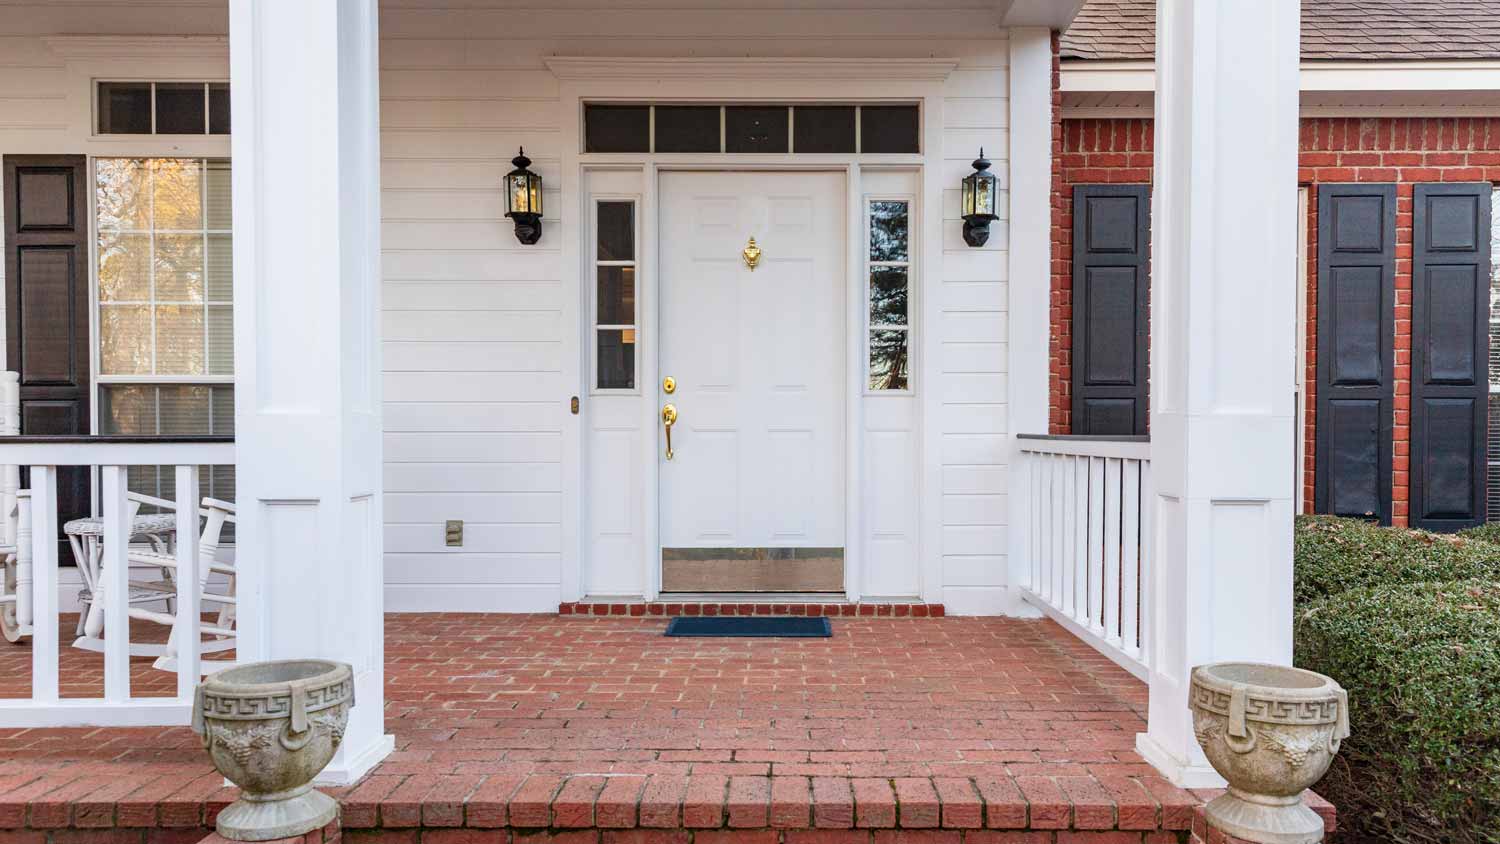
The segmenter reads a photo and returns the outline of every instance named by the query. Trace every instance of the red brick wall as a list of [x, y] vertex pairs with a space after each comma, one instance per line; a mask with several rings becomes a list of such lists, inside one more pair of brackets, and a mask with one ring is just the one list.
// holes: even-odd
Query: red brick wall
[[[1398, 196], [1396, 268], [1394, 430], [1392, 492], [1394, 524], [1407, 524], [1408, 503], [1411, 319], [1412, 195], [1416, 183], [1450, 181], [1500, 181], [1500, 118], [1311, 118], [1301, 121], [1298, 184], [1307, 186], [1340, 182], [1395, 182]], [[1063, 121], [1061, 150], [1054, 155], [1050, 429], [1053, 434], [1071, 432], [1071, 189], [1076, 184], [1151, 182], [1152, 121], [1148, 119], [1088, 119]], [[1312, 502], [1316, 395], [1316, 274], [1317, 224], [1316, 190], [1310, 190], [1309, 201], [1306, 363], [1304, 491], [1307, 501]]]

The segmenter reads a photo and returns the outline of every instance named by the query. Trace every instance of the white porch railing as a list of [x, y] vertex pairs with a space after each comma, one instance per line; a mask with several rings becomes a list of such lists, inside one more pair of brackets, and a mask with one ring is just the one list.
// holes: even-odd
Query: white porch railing
[[1150, 443], [1146, 438], [1056, 437], [1021, 434], [1021, 465], [1030, 498], [1024, 525], [1029, 566], [1022, 594], [1025, 600], [1142, 680], [1147, 680], [1151, 614], [1147, 591], [1152, 564]]
[[[0, 465], [29, 466], [30, 521], [16, 524], [15, 592], [0, 595], [0, 602], [13, 603], [24, 640], [15, 644], [0, 643], [0, 647], [29, 647], [31, 652], [31, 697], [0, 699], [0, 726], [150, 726], [188, 724], [195, 686], [200, 681], [201, 597], [200, 573], [207, 561], [200, 560], [199, 466], [235, 463], [233, 439], [221, 437], [155, 438], [111, 437], [0, 436]], [[139, 698], [131, 690], [130, 590], [115, 585], [128, 580], [132, 507], [127, 499], [127, 470], [134, 466], [175, 466], [175, 502], [190, 504], [176, 507], [174, 570], [176, 621], [169, 638], [177, 675], [175, 696]], [[103, 602], [103, 695], [91, 699], [59, 696], [60, 647], [73, 644], [60, 642], [57, 483], [59, 467], [97, 466], [97, 496], [103, 515], [101, 594], [94, 599]]]

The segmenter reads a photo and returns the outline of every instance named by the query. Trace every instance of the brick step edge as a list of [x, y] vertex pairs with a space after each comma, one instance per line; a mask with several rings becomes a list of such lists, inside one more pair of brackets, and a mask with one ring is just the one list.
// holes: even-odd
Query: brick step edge
[[[342, 839], [340, 821], [336, 819], [326, 826], [301, 835], [263, 841], [258, 844], [338, 844]], [[225, 838], [215, 831], [200, 839], [198, 844], [240, 844], [232, 839]], [[118, 840], [118, 836], [114, 837], [81, 837], [76, 840], [83, 842], [92, 841], [107, 842]], [[146, 840], [151, 843], [152, 838], [148, 836]]]
[[944, 604], [914, 603], [822, 603], [800, 602], [773, 603], [719, 602], [564, 602], [559, 605], [559, 615], [608, 616], [801, 616], [857, 617], [901, 617], [924, 618], [945, 616]]

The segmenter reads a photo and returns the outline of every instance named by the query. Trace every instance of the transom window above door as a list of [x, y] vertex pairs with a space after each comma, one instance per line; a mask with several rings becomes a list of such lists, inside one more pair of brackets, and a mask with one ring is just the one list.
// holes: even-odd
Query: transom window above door
[[887, 105], [821, 104], [812, 105], [620, 104], [592, 104], [585, 106], [585, 153], [745, 153], [912, 154], [920, 152], [920, 113], [917, 105]]

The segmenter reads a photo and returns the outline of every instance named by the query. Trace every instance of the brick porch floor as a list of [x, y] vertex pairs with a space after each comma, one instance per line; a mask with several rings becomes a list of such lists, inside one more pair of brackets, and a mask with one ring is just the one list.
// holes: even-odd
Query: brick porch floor
[[[665, 639], [661, 618], [445, 614], [387, 616], [387, 723], [398, 749], [361, 783], [331, 792], [343, 802], [343, 824], [349, 841], [541, 841], [566, 835], [570, 844], [729, 844], [727, 836], [753, 844], [886, 844], [886, 834], [931, 844], [1092, 841], [1105, 842], [1183, 841], [1200, 798], [1162, 781], [1131, 749], [1144, 723], [1146, 687], [1051, 622], [968, 618], [841, 618], [829, 640]], [[213, 771], [187, 728], [0, 730], [0, 843], [197, 841], [234, 794]], [[28, 669], [28, 649], [6, 645], [0, 652], [0, 696], [18, 697]], [[97, 656], [65, 648], [63, 673], [73, 694], [89, 691]], [[137, 684], [170, 690], [170, 677], [140, 660]]]

